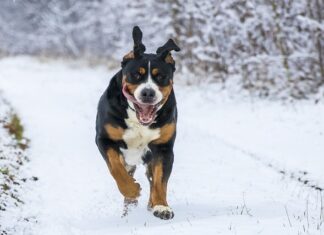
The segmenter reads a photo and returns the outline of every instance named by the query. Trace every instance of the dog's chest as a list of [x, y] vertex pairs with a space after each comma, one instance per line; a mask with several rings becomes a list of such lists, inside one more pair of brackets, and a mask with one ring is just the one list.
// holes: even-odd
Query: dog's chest
[[137, 165], [142, 163], [142, 158], [145, 153], [149, 151], [148, 144], [152, 141], [160, 137], [160, 128], [154, 129], [150, 129], [149, 127], [141, 125], [138, 121], [135, 113], [129, 109], [127, 110], [129, 118], [125, 120], [126, 124], [129, 127], [125, 131], [123, 135], [123, 140], [127, 145], [127, 149], [121, 149], [125, 160], [128, 165]]

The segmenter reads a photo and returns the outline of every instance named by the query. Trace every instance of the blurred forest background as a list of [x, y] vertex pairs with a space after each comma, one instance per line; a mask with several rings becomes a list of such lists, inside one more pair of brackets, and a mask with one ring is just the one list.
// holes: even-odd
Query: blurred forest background
[[320, 94], [323, 99], [324, 73], [324, 0], [318, 0], [203, 0], [199, 1], [189, 0], [156, 0], [126, 0], [120, 1], [110, 0], [2, 0], [0, 11], [0, 56], [25, 54], [39, 56], [103, 59], [120, 61], [122, 56], [132, 48], [131, 30], [134, 25], [139, 25], [144, 33], [144, 40], [149, 52], [153, 52], [170, 37], [174, 38], [182, 49], [180, 53], [175, 54], [178, 70], [187, 77], [188, 83], [217, 82], [228, 84], [233, 81], [242, 88], [257, 96], [276, 98], [292, 97], [298, 99], [308, 98]]

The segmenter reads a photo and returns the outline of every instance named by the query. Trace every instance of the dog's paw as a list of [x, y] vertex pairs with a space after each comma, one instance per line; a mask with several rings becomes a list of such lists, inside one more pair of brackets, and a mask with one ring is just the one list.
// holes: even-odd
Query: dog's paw
[[153, 207], [153, 215], [161, 219], [168, 220], [168, 219], [172, 219], [174, 217], [174, 213], [170, 207], [169, 206], [157, 205]]
[[123, 194], [125, 198], [132, 200], [133, 200], [139, 197], [140, 195], [141, 188], [139, 183], [132, 182], [124, 186], [127, 186], [125, 187], [120, 188], [121, 193]]

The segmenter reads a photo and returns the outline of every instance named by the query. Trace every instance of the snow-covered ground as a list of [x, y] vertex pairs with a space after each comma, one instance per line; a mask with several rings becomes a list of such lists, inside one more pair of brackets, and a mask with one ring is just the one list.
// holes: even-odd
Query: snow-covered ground
[[94, 128], [97, 102], [115, 71], [108, 71], [103, 67], [90, 68], [82, 65], [60, 62], [52, 62], [42, 63], [30, 58], [9, 58], [0, 60], [0, 88], [15, 107], [22, 119], [26, 130], [26, 135], [32, 140], [29, 154], [31, 159], [30, 167], [33, 174], [39, 177], [34, 189], [26, 195], [26, 202], [23, 208], [25, 214], [36, 217], [38, 222], [31, 225], [29, 231], [25, 231], [21, 234], [141, 234], [270, 234], [324, 234], [323, 215], [323, 193], [319, 190], [324, 187], [324, 107], [322, 103], [301, 102], [297, 104], [284, 104], [273, 102], [234, 98], [212, 85], [190, 86], [175, 85], [179, 111], [178, 133], [175, 148], [175, 158], [174, 169], [170, 179], [168, 200], [175, 212], [175, 218], [170, 221], [163, 221], [154, 217], [146, 209], [149, 190], [143, 167], [136, 172], [135, 177], [141, 184], [143, 189], [138, 207], [133, 209], [127, 217], [121, 218], [123, 201], [107, 168], [94, 143]]
[[31, 223], [35, 221], [35, 218], [28, 213], [28, 211], [22, 209], [25, 199], [24, 195], [35, 185], [30, 182], [36, 181], [38, 179], [32, 176], [28, 166], [29, 160], [25, 149], [28, 147], [28, 141], [24, 137], [22, 129], [19, 128], [19, 119], [10, 105], [8, 101], [3, 98], [0, 91], [0, 235], [14, 234], [29, 228]]

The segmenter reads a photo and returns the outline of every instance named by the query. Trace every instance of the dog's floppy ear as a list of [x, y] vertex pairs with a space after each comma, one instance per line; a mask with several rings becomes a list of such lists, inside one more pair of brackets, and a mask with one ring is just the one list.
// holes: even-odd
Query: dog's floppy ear
[[123, 65], [129, 60], [141, 57], [145, 51], [146, 48], [142, 42], [142, 32], [138, 26], [134, 26], [132, 34], [134, 45], [133, 50], [131, 51], [123, 57], [123, 60], [122, 65]]
[[135, 58], [140, 57], [141, 57], [143, 53], [144, 53], [146, 48], [142, 42], [142, 32], [138, 26], [135, 26], [132, 33], [134, 42], [134, 50], [133, 48]]
[[172, 39], [169, 39], [164, 45], [158, 48], [156, 52], [158, 56], [159, 57], [166, 62], [172, 64], [174, 64], [174, 61], [171, 54], [171, 51], [180, 51], [180, 49], [175, 43]]

